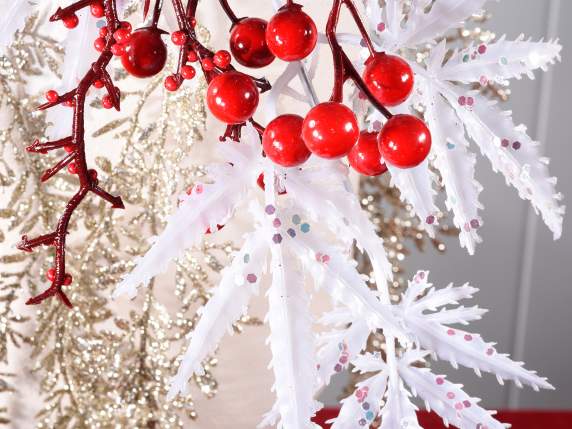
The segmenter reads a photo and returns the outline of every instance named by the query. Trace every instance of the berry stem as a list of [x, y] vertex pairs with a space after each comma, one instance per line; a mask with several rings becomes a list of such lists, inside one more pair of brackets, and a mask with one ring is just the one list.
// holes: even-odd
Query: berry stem
[[64, 18], [73, 14], [77, 11], [90, 6], [93, 0], [80, 0], [64, 8], [59, 7], [57, 10], [49, 19], [50, 22], [54, 22], [59, 20], [63, 20]]
[[[68, 202], [57, 224], [55, 231], [30, 240], [25, 234], [17, 247], [22, 250], [28, 252], [41, 245], [50, 245], [55, 247], [55, 259], [54, 263], [55, 275], [51, 285], [47, 290], [27, 301], [29, 305], [38, 304], [51, 297], [56, 296], [68, 307], [73, 306], [61, 288], [65, 285], [66, 271], [65, 260], [65, 245], [71, 216], [90, 191], [112, 204], [114, 208], [124, 208], [123, 203], [120, 197], [114, 197], [99, 187], [95, 172], [87, 167], [85, 147], [84, 111], [87, 92], [96, 80], [103, 81], [116, 109], [119, 110], [119, 92], [114, 86], [110, 76], [106, 70], [112, 58], [111, 47], [116, 43], [112, 34], [121, 26], [117, 14], [115, 0], [104, 0], [104, 9], [108, 30], [105, 46], [99, 57], [82, 79], [76, 88], [60, 97], [54, 102], [46, 103], [38, 108], [46, 109], [69, 100], [74, 100], [72, 134], [64, 139], [52, 142], [40, 143], [36, 141], [26, 149], [31, 152], [40, 153], [63, 147], [71, 147], [71, 152], [51, 168], [45, 171], [41, 178], [42, 182], [47, 180], [73, 161], [76, 167], [79, 180], [79, 189]], [[49, 21], [56, 21], [67, 15], [91, 4], [91, 0], [82, 0], [56, 12]]]
[[230, 6], [227, 0], [219, 0], [219, 2], [223, 10], [233, 25], [239, 22], [239, 19], [234, 12]]
[[352, 80], [374, 106], [379, 111], [388, 119], [393, 116], [386, 107], [379, 103], [365, 84], [362, 79], [338, 41], [336, 32], [342, 5], [345, 5], [349, 10], [369, 50], [371, 55], [375, 54], [372, 43], [355, 6], [352, 0], [334, 0], [332, 7], [326, 26], [326, 36], [332, 52], [334, 67], [334, 84], [330, 101], [339, 102], [343, 102], [343, 88], [344, 84], [348, 79]]

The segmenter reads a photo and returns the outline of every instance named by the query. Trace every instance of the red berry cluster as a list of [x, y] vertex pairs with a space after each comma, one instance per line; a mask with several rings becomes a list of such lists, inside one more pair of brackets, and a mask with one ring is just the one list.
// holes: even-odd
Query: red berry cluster
[[[384, 161], [401, 168], [409, 168], [420, 164], [428, 155], [431, 145], [431, 137], [428, 129], [420, 119], [410, 115], [388, 115], [388, 120], [380, 133], [360, 132], [356, 116], [348, 107], [341, 103], [341, 97], [333, 96], [331, 101], [318, 104], [303, 118], [297, 115], [287, 114], [277, 117], [268, 124], [262, 135], [263, 150], [271, 160], [284, 167], [292, 167], [304, 163], [312, 154], [324, 158], [332, 159], [347, 156], [351, 166], [361, 174], [373, 176], [383, 174], [387, 169]], [[229, 40], [230, 50], [237, 62], [246, 67], [258, 68], [268, 65], [277, 57], [285, 61], [298, 61], [308, 56], [317, 44], [317, 29], [313, 21], [297, 3], [289, 2], [267, 22], [262, 19], [253, 17], [238, 19], [232, 14], [228, 14], [233, 21]], [[241, 124], [252, 118], [258, 106], [259, 96], [257, 88], [252, 78], [239, 72], [233, 70], [220, 73], [210, 81], [207, 96], [207, 103], [211, 113], [221, 121], [232, 125]], [[404, 102], [413, 91], [414, 75], [408, 63], [400, 57], [376, 52], [370, 49], [371, 55], [365, 63], [365, 68], [361, 80], [369, 95], [379, 106], [395, 106]], [[343, 2], [352, 9], [354, 5], [348, 0], [338, 0], [339, 5]]]

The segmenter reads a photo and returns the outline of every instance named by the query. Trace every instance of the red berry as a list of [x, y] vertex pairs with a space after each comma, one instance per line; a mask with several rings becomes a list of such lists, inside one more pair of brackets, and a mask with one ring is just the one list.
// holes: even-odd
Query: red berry
[[105, 38], [108, 34], [108, 27], [106, 26], [104, 26], [99, 29], [99, 35], [101, 38]]
[[92, 169], [88, 170], [89, 175], [92, 180], [92, 181], [96, 181], [98, 177], [98, 174], [96, 170]]
[[73, 13], [63, 17], [62, 21], [65, 27], [69, 29], [73, 29], [73, 28], [77, 27], [78, 23], [79, 23], [79, 19], [75, 13]]
[[334, 102], [325, 102], [314, 106], [307, 115], [304, 121], [302, 133], [303, 140], [310, 151], [316, 155], [325, 158], [338, 158], [347, 155], [359, 138], [359, 129], [356, 117], [352, 110], [343, 104]]
[[132, 31], [132, 25], [127, 21], [123, 21], [120, 23], [120, 27], [127, 30], [130, 34]]
[[93, 85], [95, 88], [100, 89], [104, 87], [104, 85], [103, 81], [99, 80], [95, 80], [93, 83]]
[[358, 172], [367, 176], [377, 176], [382, 174], [387, 171], [387, 166], [381, 160], [381, 155], [378, 148], [377, 137], [378, 133], [374, 132], [369, 132], [363, 131], [360, 134], [357, 144], [353, 146], [348, 155], [348, 160], [351, 166]]
[[98, 1], [96, 1], [90, 5], [90, 10], [92, 15], [97, 18], [102, 18], [104, 15], [104, 7], [102, 3]]
[[127, 31], [127, 29], [123, 28], [121, 28], [115, 31], [113, 36], [116, 42], [122, 44], [124, 44], [128, 42], [131, 36], [131, 32]]
[[212, 58], [208, 57], [206, 58], [205, 58], [201, 61], [202, 67], [204, 70], [208, 72], [214, 70], [214, 68], [215, 66], [213, 61]]
[[257, 18], [246, 18], [241, 20], [233, 26], [230, 35], [230, 49], [235, 59], [243, 66], [254, 68], [259, 68], [269, 65], [275, 58], [274, 54], [269, 50], [266, 41], [266, 33], [267, 23], [265, 20]]
[[380, 152], [385, 161], [399, 168], [409, 168], [417, 166], [424, 161], [430, 152], [431, 144], [431, 135], [429, 130], [423, 121], [412, 115], [401, 114], [391, 117], [383, 127], [378, 136], [378, 143]]
[[46, 277], [48, 281], [52, 282], [54, 281], [56, 276], [56, 272], [55, 268], [49, 268], [46, 273]]
[[53, 103], [58, 101], [59, 97], [58, 93], [54, 90], [50, 90], [45, 93], [45, 98], [46, 98], [48, 102]]
[[110, 49], [112, 54], [115, 56], [121, 56], [126, 53], [125, 47], [124, 45], [117, 43], [116, 43], [112, 45]]
[[258, 105], [259, 99], [259, 94], [256, 86], [252, 78], [242, 73], [235, 71], [228, 71], [217, 76], [210, 82], [207, 93], [207, 104], [213, 115], [223, 122], [230, 124], [238, 124], [244, 122], [252, 117]]
[[181, 67], [181, 75], [183, 78], [184, 79], [188, 80], [193, 79], [196, 74], [195, 68], [189, 65], [186, 65]]
[[363, 78], [365, 83], [375, 97], [382, 105], [389, 106], [399, 105], [407, 99], [413, 90], [414, 84], [414, 75], [412, 70], [408, 63], [400, 57], [383, 53], [379, 53], [369, 57], [365, 64], [365, 69], [363, 73]]
[[188, 52], [187, 56], [187, 60], [190, 62], [194, 62], [198, 61], [199, 58], [196, 52], [192, 50]]
[[102, 105], [105, 109], [111, 109], [113, 106], [113, 101], [110, 95], [105, 95], [102, 99], [101, 101]]
[[174, 44], [178, 46], [183, 46], [186, 42], [187, 38], [186, 34], [182, 31], [176, 31], [171, 34], [171, 39]]
[[76, 163], [73, 162], [68, 165], [67, 169], [70, 174], [77, 174], [78, 172], [78, 168], [76, 164]]
[[313, 50], [316, 45], [318, 35], [315, 23], [307, 14], [303, 12], [301, 5], [294, 4], [285, 6], [278, 11], [270, 20], [266, 32], [266, 41], [269, 49], [275, 56], [285, 61], [293, 61], [300, 60], [308, 56]]
[[156, 28], [142, 28], [134, 31], [125, 47], [125, 54], [121, 59], [123, 67], [132, 75], [141, 78], [145, 78], [153, 76], [157, 74], [163, 69], [167, 59], [167, 47], [161, 38], [161, 34]]
[[179, 87], [179, 83], [175, 76], [171, 74], [171, 76], [166, 77], [164, 83], [165, 88], [169, 91], [176, 91]]
[[194, 17], [193, 16], [190, 20], [190, 24], [192, 28], [195, 28], [196, 26], [196, 18]]
[[213, 57], [213, 61], [216, 66], [222, 69], [224, 69], [228, 67], [231, 61], [231, 57], [229, 52], [225, 50], [218, 50]]
[[66, 286], [67, 286], [71, 285], [73, 281], [73, 277], [69, 274], [66, 273], [64, 277], [63, 285]]
[[67, 145], [69, 146], [64, 146], [64, 150], [68, 153], [70, 153], [74, 151], [74, 146], [72, 145]]
[[74, 107], [75, 105], [75, 100], [73, 99], [68, 99], [70, 100], [66, 100], [63, 104], [64, 106], [69, 107]]
[[101, 52], [105, 49], [106, 43], [105, 39], [101, 37], [98, 38], [94, 40], [94, 48], [97, 50], [95, 51]]
[[275, 163], [285, 167], [291, 167], [299, 165], [303, 163], [310, 157], [311, 153], [306, 146], [302, 138], [302, 127], [304, 119], [298, 115], [290, 114], [286, 114], [278, 117], [273, 120], [267, 125], [262, 138], [262, 142], [263, 148], [267, 156]]

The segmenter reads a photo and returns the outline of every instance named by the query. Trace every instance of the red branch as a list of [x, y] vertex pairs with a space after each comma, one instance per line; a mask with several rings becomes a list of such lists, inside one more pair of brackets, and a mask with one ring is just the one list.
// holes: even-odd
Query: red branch
[[342, 5], [347, 7], [362, 36], [372, 56], [376, 53], [370, 38], [352, 0], [334, 0], [330, 14], [326, 26], [326, 34], [333, 56], [335, 79], [332, 93], [330, 101], [342, 102], [343, 98], [343, 88], [344, 84], [348, 79], [352, 80], [374, 106], [378, 110], [388, 119], [393, 116], [386, 107], [379, 103], [366, 85], [339, 43], [336, 36], [336, 32]]
[[[116, 110], [120, 110], [120, 94], [118, 89], [114, 86], [110, 76], [106, 69], [112, 57], [111, 48], [115, 43], [113, 35], [120, 25], [116, 10], [115, 0], [104, 0], [104, 8], [108, 31], [105, 48], [75, 89], [59, 97], [56, 101], [43, 104], [38, 109], [46, 109], [70, 100], [73, 102], [73, 118], [72, 135], [58, 141], [41, 143], [37, 140], [26, 149], [30, 152], [44, 154], [51, 150], [64, 147], [70, 153], [55, 165], [43, 173], [41, 180], [46, 181], [71, 162], [75, 164], [79, 180], [79, 189], [68, 202], [58, 222], [54, 232], [30, 239], [25, 235], [17, 246], [20, 250], [31, 252], [35, 247], [46, 245], [55, 247], [55, 260], [54, 265], [55, 275], [50, 287], [42, 293], [28, 300], [26, 304], [38, 304], [50, 297], [55, 296], [59, 297], [66, 306], [71, 307], [71, 303], [62, 290], [66, 280], [65, 245], [70, 219], [76, 209], [90, 191], [112, 204], [112, 208], [124, 208], [123, 202], [119, 196], [113, 196], [98, 186], [96, 171], [88, 169], [86, 160], [85, 145], [84, 115], [86, 96], [88, 91], [96, 80], [102, 80]], [[58, 8], [55, 14], [50, 17], [50, 21], [56, 21], [61, 20], [80, 9], [91, 6], [92, 0], [80, 0], [65, 8]]]

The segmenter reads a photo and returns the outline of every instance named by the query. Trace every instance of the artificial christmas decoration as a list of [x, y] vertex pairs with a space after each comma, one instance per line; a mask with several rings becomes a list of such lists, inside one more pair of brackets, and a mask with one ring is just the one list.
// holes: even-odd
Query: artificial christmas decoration
[[[290, 0], [282, 6], [266, 27], [266, 45], [272, 54], [289, 63], [273, 85], [235, 70], [224, 53], [216, 54], [200, 43], [195, 32], [197, 1], [172, 0], [179, 27], [170, 37], [180, 50], [177, 72], [164, 80], [168, 91], [180, 91], [183, 81], [194, 76], [186, 63], [198, 61], [209, 86], [206, 103], [214, 116], [227, 125], [218, 148], [224, 163], [208, 166], [209, 183], [199, 184], [182, 196], [178, 210], [169, 218], [166, 228], [115, 291], [135, 297], [139, 285], [152, 286], [153, 277], [165, 270], [169, 262], [200, 242], [204, 234], [229, 222], [240, 203], [246, 200], [256, 228], [245, 236], [245, 242], [222, 273], [221, 282], [202, 311], [168, 396], [187, 392], [188, 380], [203, 374], [203, 361], [215, 349], [222, 335], [238, 321], [265, 277], [272, 278], [268, 292], [270, 337], [277, 403], [263, 422], [287, 428], [312, 427], [311, 418], [320, 405], [314, 401], [317, 390], [329, 382], [331, 375], [352, 363], [362, 371], [382, 371], [359, 385], [354, 397], [347, 399], [334, 427], [369, 427], [381, 408], [382, 427], [419, 427], [405, 383], [445, 419], [465, 427], [503, 427], [455, 385], [416, 367], [430, 351], [437, 357], [496, 375], [535, 388], [552, 388], [547, 381], [500, 354], [476, 335], [446, 326], [452, 323], [466, 323], [482, 316], [480, 309], [449, 308], [429, 314], [475, 292], [469, 286], [432, 291], [426, 281], [427, 272], [419, 271], [400, 304], [392, 303], [386, 286], [394, 277], [383, 243], [352, 190], [345, 161], [334, 160], [349, 154], [357, 171], [371, 166], [362, 164], [359, 123], [355, 113], [343, 103], [345, 82], [350, 79], [374, 109], [366, 115], [371, 131], [376, 130], [380, 165], [386, 165], [394, 183], [425, 223], [426, 231], [432, 235], [438, 218], [428, 166], [432, 156], [442, 176], [463, 246], [473, 253], [482, 221], [477, 216], [479, 185], [473, 180], [474, 159], [465, 152], [465, 131], [515, 187], [537, 207], [556, 236], [560, 235], [563, 211], [555, 201], [559, 199], [529, 137], [506, 116], [462, 85], [476, 81], [486, 85], [493, 75], [500, 80], [519, 76], [555, 61], [561, 48], [556, 43], [500, 42], [447, 56], [445, 41], [439, 41], [444, 32], [484, 6], [484, 0], [420, 0], [409, 3], [407, 12], [399, 0], [386, 0], [383, 8], [375, 1], [366, 1], [369, 23], [364, 25], [353, 0], [333, 0], [325, 31], [333, 62], [334, 85], [330, 99], [319, 103], [310, 87], [313, 75], [295, 61], [313, 55], [317, 37], [314, 21]], [[62, 288], [70, 282], [65, 263], [65, 240], [71, 215], [89, 191], [120, 208], [123, 201], [100, 188], [96, 172], [87, 168], [84, 144], [83, 111], [87, 89], [100, 80], [108, 93], [102, 105], [119, 109], [120, 94], [106, 69], [113, 55], [122, 56], [131, 36], [130, 25], [118, 18], [115, 0], [103, 1], [107, 32], [96, 46], [101, 54], [76, 89], [63, 95], [51, 93], [43, 109], [68, 102], [74, 110], [74, 132], [70, 138], [31, 145], [29, 151], [43, 152], [72, 146], [70, 154], [42, 176], [46, 180], [67, 165], [80, 179], [80, 188], [61, 217], [56, 231], [33, 239], [23, 238], [20, 249], [29, 251], [43, 243], [57, 248], [51, 287], [28, 302], [34, 305], [54, 295], [72, 306]], [[303, 97], [312, 107], [301, 123], [299, 139], [288, 135], [288, 146], [275, 145], [269, 132], [268, 155], [260, 147], [267, 129], [253, 118], [262, 107], [268, 123], [278, 118], [277, 103], [279, 96], [297, 94], [288, 84], [299, 72], [306, 83]], [[330, 334], [317, 354], [304, 282], [311, 280], [331, 296], [335, 309], [324, 317], [324, 323], [346, 328]], [[355, 243], [371, 263], [377, 292], [370, 289], [346, 251]], [[387, 344], [385, 356], [360, 356], [371, 333], [382, 330]], [[360, 36], [338, 39], [338, 23], [343, 6], [349, 11]], [[52, 16], [68, 27], [78, 26], [76, 12], [89, 4], [79, 1]], [[366, 45], [365, 61], [352, 61], [342, 46], [341, 41]], [[422, 45], [431, 47], [422, 65], [407, 59], [407, 51]], [[219, 1], [234, 25], [240, 23], [226, 1]], [[264, 190], [263, 205], [257, 196], [261, 177]], [[153, 13], [161, 14], [161, 2], [157, 2]], [[266, 100], [260, 100], [259, 93], [271, 91]], [[303, 141], [309, 152], [298, 153]]]

